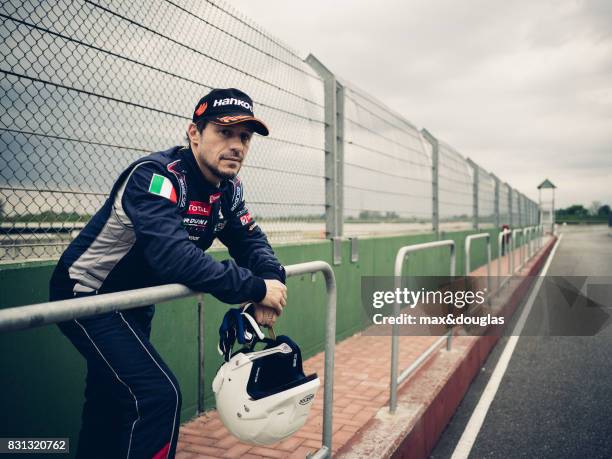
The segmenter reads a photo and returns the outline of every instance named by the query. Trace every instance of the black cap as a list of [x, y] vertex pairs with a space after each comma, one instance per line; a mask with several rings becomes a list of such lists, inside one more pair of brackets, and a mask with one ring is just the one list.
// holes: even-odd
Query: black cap
[[213, 89], [205, 96], [200, 99], [195, 108], [192, 120], [194, 123], [201, 120], [205, 120], [222, 125], [230, 125], [242, 123], [249, 123], [252, 127], [254, 131], [261, 135], [266, 136], [270, 133], [265, 124], [254, 116], [253, 109], [253, 101], [246, 93], [234, 88], [228, 88], [226, 89]]

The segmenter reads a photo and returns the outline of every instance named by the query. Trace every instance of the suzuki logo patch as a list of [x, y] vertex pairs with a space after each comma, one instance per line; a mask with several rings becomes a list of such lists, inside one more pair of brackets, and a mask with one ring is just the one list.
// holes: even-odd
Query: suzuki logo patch
[[188, 215], [195, 215], [208, 216], [210, 215], [211, 207], [210, 203], [207, 203], [199, 201], [190, 201], [187, 212]]

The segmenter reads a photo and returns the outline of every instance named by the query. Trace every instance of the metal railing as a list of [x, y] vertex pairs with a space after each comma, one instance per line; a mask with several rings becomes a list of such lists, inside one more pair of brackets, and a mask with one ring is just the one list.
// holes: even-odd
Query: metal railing
[[[505, 284], [512, 274], [512, 261], [513, 253], [511, 249], [511, 241], [505, 243], [503, 242], [508, 240], [505, 236], [511, 235], [511, 231], [505, 229], [498, 234], [498, 249], [497, 272], [497, 288], [495, 294], [499, 293], [501, 289]], [[501, 277], [502, 255], [502, 243], [505, 248], [505, 255], [508, 261], [508, 276], [502, 282]]]
[[471, 241], [478, 239], [486, 239], [487, 247], [487, 263], [486, 267], [487, 271], [487, 297], [489, 305], [492, 292], [491, 285], [491, 237], [489, 233], [479, 233], [466, 236], [465, 241], [465, 270], [464, 274], [466, 278], [466, 282], [471, 270], [470, 263]]
[[533, 233], [534, 227], [528, 227], [524, 229], [524, 233], [526, 241], [525, 242], [525, 249], [527, 253], [527, 258], [530, 258], [532, 254], [532, 245]]
[[518, 270], [522, 269], [522, 246], [524, 237], [523, 236], [523, 229], [520, 228], [512, 230], [511, 243], [511, 257], [510, 255], [511, 263], [511, 272], [514, 273], [515, 271], [515, 251], [517, 247], [517, 234], [521, 234], [521, 244], [519, 247], [520, 252], [519, 253], [519, 258], [521, 261], [520, 265], [518, 266]]
[[[391, 370], [390, 393], [390, 412], [394, 413], [397, 407], [397, 390], [399, 385], [411, 375], [414, 371], [439, 345], [446, 337], [447, 343], [447, 350], [450, 350], [452, 335], [452, 330], [432, 344], [418, 359], [398, 376], [399, 344], [399, 325], [395, 322], [392, 326]], [[396, 287], [401, 288], [401, 279], [402, 269], [406, 256], [411, 253], [434, 248], [445, 247], [450, 247], [450, 274], [451, 280], [455, 275], [456, 265], [455, 240], [443, 240], [411, 245], [400, 248], [396, 256], [394, 273]], [[400, 312], [400, 306], [399, 302], [395, 302], [393, 312], [394, 316], [399, 316]]]
[[[77, 298], [10, 308], [0, 310], [0, 332], [16, 331], [114, 311], [131, 309], [151, 304], [160, 303], [198, 295], [198, 313], [202, 310], [201, 293], [180, 284], [168, 284], [159, 286]], [[336, 283], [334, 273], [330, 265], [322, 260], [285, 266], [287, 277], [321, 272], [325, 279], [327, 295], [324, 376], [324, 398], [322, 447], [310, 457], [323, 458], [331, 457], [332, 445], [333, 372], [334, 362], [336, 323]], [[202, 355], [200, 353], [198, 375], [200, 385], [203, 385], [203, 366]], [[198, 336], [199, 353], [203, 352], [202, 345], [202, 337]], [[201, 334], [202, 327], [197, 327]]]

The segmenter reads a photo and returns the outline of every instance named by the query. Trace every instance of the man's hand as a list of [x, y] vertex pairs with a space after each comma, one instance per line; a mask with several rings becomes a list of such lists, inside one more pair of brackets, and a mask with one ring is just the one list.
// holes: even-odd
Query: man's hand
[[267, 327], [273, 327], [277, 319], [278, 315], [274, 309], [261, 304], [253, 303], [254, 311], [254, 316], [255, 320], [260, 326]]
[[265, 279], [266, 289], [266, 296], [260, 301], [259, 305], [271, 308], [279, 315], [282, 313], [282, 308], [286, 306], [287, 296], [287, 289], [284, 284], [277, 280], [271, 280]]

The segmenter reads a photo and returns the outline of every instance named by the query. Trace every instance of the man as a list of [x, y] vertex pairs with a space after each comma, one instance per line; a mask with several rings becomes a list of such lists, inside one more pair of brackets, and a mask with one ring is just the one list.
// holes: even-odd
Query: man
[[[62, 255], [50, 281], [50, 298], [54, 300], [126, 290], [177, 282], [230, 303], [255, 302], [255, 318], [262, 325], [271, 326], [286, 303], [285, 273], [262, 232], [245, 206], [242, 183], [237, 176], [248, 151], [253, 133], [268, 136], [268, 127], [254, 116], [252, 99], [238, 89], [215, 89], [197, 103], [187, 133], [190, 147], [175, 147], [137, 160], [119, 176], [106, 202]], [[154, 306], [147, 307], [97, 315], [60, 324], [60, 328], [87, 360], [87, 379], [77, 457], [90, 458], [174, 458], [178, 434], [181, 400], [178, 382], [149, 341]], [[218, 237], [228, 248], [235, 261], [217, 262], [205, 252]]]

